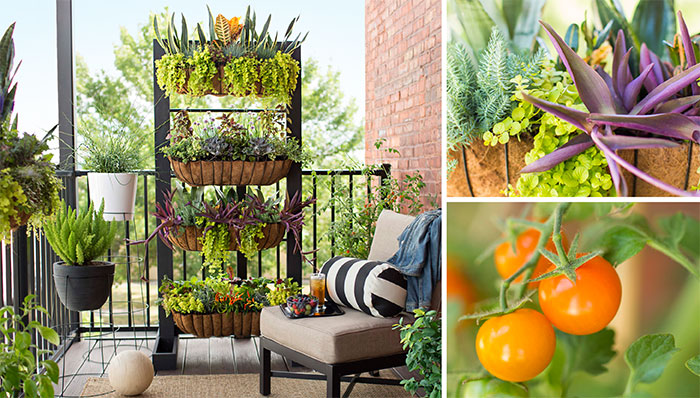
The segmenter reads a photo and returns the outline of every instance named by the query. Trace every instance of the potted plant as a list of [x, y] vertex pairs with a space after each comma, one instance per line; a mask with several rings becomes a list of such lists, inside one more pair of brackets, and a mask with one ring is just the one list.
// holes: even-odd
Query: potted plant
[[238, 338], [246, 338], [252, 335], [259, 335], [260, 329], [260, 311], [269, 304], [268, 295], [270, 291], [268, 285], [271, 281], [265, 278], [251, 278], [244, 280], [237, 278], [231, 278], [229, 272], [229, 276], [209, 277], [204, 280], [200, 280], [194, 277], [187, 281], [172, 281], [166, 277], [161, 284], [159, 303], [164, 309], [168, 317], [171, 313], [176, 325], [183, 331], [201, 338], [206, 338], [214, 336], [229, 336], [233, 335]]
[[[692, 134], [697, 128], [698, 70], [694, 68], [699, 54], [679, 13], [679, 31], [673, 45], [668, 45], [670, 62], [663, 62], [635, 35], [611, 37], [612, 19], [601, 29], [596, 29], [585, 19], [581, 25], [571, 24], [564, 40], [546, 26], [560, 59], [545, 58], [534, 42], [506, 36], [495, 27], [484, 50], [455, 42], [448, 45], [447, 98], [447, 143], [451, 159], [448, 168], [461, 170], [450, 174], [448, 196], [533, 196], [692, 195], [693, 172], [700, 169], [700, 158], [691, 155], [691, 145], [699, 139]], [[517, 31], [538, 31], [537, 16], [517, 21], [522, 25]], [[579, 57], [579, 29], [586, 43], [586, 52]], [[624, 38], [633, 36], [635, 49], [627, 47]], [[650, 22], [637, 21], [634, 26], [654, 25]], [[647, 35], [644, 40], [662, 40], [657, 37]], [[615, 109], [600, 105], [612, 101]], [[652, 14], [646, 13], [641, 18], [651, 18]]]
[[54, 219], [44, 224], [45, 237], [53, 249], [62, 260], [53, 264], [53, 276], [56, 290], [62, 303], [70, 310], [75, 311], [95, 310], [101, 308], [110, 294], [113, 281], [115, 265], [111, 262], [96, 260], [106, 253], [114, 239], [116, 233], [117, 223], [105, 221], [103, 217], [104, 203], [101, 204], [99, 210], [95, 211], [92, 201], [89, 205], [77, 211], [62, 203]]
[[426, 311], [422, 309], [414, 309], [415, 319], [413, 323], [404, 323], [404, 317], [400, 318], [398, 324], [394, 325], [394, 329], [399, 329], [404, 350], [408, 349], [406, 364], [409, 371], [419, 373], [421, 377], [418, 381], [415, 377], [400, 381], [406, 391], [415, 396], [417, 389], [422, 388], [425, 392], [424, 396], [431, 398], [441, 398], [441, 377], [442, 349], [441, 320], [436, 310]]
[[236, 17], [228, 19], [219, 13], [215, 19], [209, 9], [209, 21], [208, 38], [200, 24], [197, 24], [195, 37], [190, 40], [188, 27], [183, 14], [180, 35], [175, 24], [174, 13], [161, 32], [157, 19], [153, 23], [156, 39], [166, 54], [156, 62], [156, 72], [158, 84], [168, 95], [173, 92], [195, 96], [201, 96], [209, 94], [262, 97], [266, 97], [276, 103], [289, 104], [291, 94], [296, 87], [300, 66], [290, 55], [305, 40], [306, 35], [302, 38], [300, 33], [293, 39], [293, 28], [299, 17], [292, 19], [283, 37], [275, 34], [274, 39], [268, 30], [271, 22], [271, 14], [267, 19], [261, 30], [257, 32], [255, 12], [251, 15], [249, 6], [244, 18]]
[[293, 162], [301, 162], [307, 159], [297, 140], [287, 135], [283, 114], [272, 112], [250, 112], [237, 115], [225, 114], [215, 119], [209, 113], [200, 121], [192, 122], [187, 111], [181, 111], [176, 114], [169, 136], [170, 140], [168, 145], [162, 148], [162, 152], [169, 158], [172, 168], [177, 178], [192, 186], [223, 185], [268, 185], [276, 183], [287, 175]]
[[3, 337], [0, 341], [0, 391], [3, 397], [34, 397], [49, 398], [54, 396], [54, 383], [58, 383], [59, 375], [58, 365], [52, 360], [37, 360], [36, 356], [46, 352], [32, 342], [32, 336], [36, 330], [43, 339], [56, 346], [60, 343], [58, 334], [52, 329], [36, 321], [25, 321], [38, 312], [47, 313], [46, 309], [36, 304], [34, 295], [29, 295], [23, 301], [20, 313], [15, 313], [13, 306], [7, 306], [0, 308], [0, 332]]
[[314, 199], [302, 200], [298, 192], [282, 206], [281, 199], [265, 199], [259, 189], [257, 194], [250, 192], [239, 198], [235, 189], [215, 189], [214, 199], [205, 199], [204, 188], [194, 188], [190, 190], [181, 187], [174, 190], [167, 197], [163, 206], [156, 204], [157, 211], [153, 214], [161, 223], [146, 240], [129, 243], [132, 244], [147, 243], [158, 234], [163, 242], [170, 247], [174, 245], [188, 251], [202, 251], [204, 258], [204, 266], [208, 267], [211, 275], [219, 276], [224, 274], [223, 265], [230, 251], [238, 250], [251, 260], [259, 250], [275, 247], [280, 244], [286, 233], [290, 232], [297, 237], [296, 250], [301, 250], [299, 240], [304, 217], [303, 209], [314, 203]]
[[0, 41], [0, 59], [4, 60], [0, 65], [0, 239], [8, 238], [11, 232], [28, 223], [35, 228], [41, 227], [43, 221], [53, 213], [59, 201], [60, 182], [55, 175], [55, 167], [51, 162], [52, 154], [46, 152], [55, 127], [48, 132], [42, 139], [38, 139], [33, 135], [25, 133], [20, 135], [17, 128], [17, 117], [12, 117], [15, 95], [17, 86], [13, 79], [19, 67], [13, 68], [14, 44], [12, 37], [15, 25], [13, 23], [6, 31]]
[[123, 113], [117, 114], [110, 121], [99, 121], [89, 118], [81, 118], [77, 131], [82, 141], [79, 146], [84, 168], [89, 171], [87, 175], [90, 198], [97, 203], [104, 201], [105, 206], [104, 215], [106, 221], [128, 221], [133, 219], [138, 180], [135, 171], [143, 167], [145, 155], [142, 149], [144, 143], [148, 138], [148, 131], [135, 122], [135, 110], [131, 109]]

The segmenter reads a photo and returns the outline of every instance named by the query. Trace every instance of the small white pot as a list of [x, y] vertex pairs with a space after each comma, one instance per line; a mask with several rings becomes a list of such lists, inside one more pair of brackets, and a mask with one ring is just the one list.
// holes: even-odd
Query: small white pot
[[137, 190], [137, 175], [132, 173], [87, 173], [90, 198], [95, 205], [95, 209], [99, 208], [101, 202], [104, 198], [104, 211], [103, 216], [106, 221], [125, 221], [132, 220], [134, 212], [136, 192]]

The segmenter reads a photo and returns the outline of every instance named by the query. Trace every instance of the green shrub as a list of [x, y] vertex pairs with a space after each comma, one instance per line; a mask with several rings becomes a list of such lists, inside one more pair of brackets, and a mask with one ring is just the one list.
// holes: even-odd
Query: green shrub
[[165, 95], [167, 96], [171, 93], [177, 92], [180, 88], [184, 87], [186, 82], [186, 64], [184, 55], [181, 53], [164, 55], [161, 59], [155, 61], [157, 80], [160, 88], [165, 91]]
[[214, 90], [213, 83], [213, 78], [217, 71], [215, 64], [207, 47], [202, 52], [195, 52], [192, 58], [188, 59], [188, 64], [192, 70], [191, 71], [187, 85], [189, 94], [196, 96], [206, 95]]
[[78, 211], [67, 206], [63, 201], [55, 218], [44, 224], [45, 236], [56, 253], [69, 266], [83, 266], [89, 264], [106, 253], [114, 239], [117, 227], [117, 223], [105, 221], [103, 217], [104, 203], [102, 203], [98, 211], [94, 211], [94, 206], [91, 201], [89, 206]]
[[254, 95], [257, 91], [257, 85], [260, 81], [260, 60], [252, 57], [242, 57], [233, 60], [225, 65], [224, 70], [224, 78], [222, 83], [224, 90], [238, 96], [246, 96], [252, 93]]

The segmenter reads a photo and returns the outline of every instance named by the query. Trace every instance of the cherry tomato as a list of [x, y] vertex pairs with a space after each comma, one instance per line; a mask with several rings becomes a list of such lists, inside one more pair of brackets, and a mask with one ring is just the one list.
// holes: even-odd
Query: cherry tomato
[[488, 379], [471, 380], [459, 386], [457, 392], [457, 397], [462, 398], [487, 398], [510, 397], [528, 397], [528, 391], [522, 384], [516, 384], [494, 378], [486, 378]]
[[447, 255], [447, 265], [446, 270], [447, 274], [446, 281], [447, 299], [451, 301], [459, 302], [463, 310], [469, 310], [477, 300], [475, 288], [462, 270], [457, 259], [450, 255]]
[[532, 379], [545, 369], [549, 364], [553, 356], [556, 344], [554, 331], [550, 323], [544, 315], [532, 309], [524, 308], [505, 315], [489, 319], [482, 325], [477, 334], [476, 343], [476, 351], [479, 359], [484, 368], [494, 376], [506, 381], [520, 382]]
[[[530, 228], [519, 235], [516, 240], [516, 252], [514, 253], [510, 242], [504, 242], [496, 248], [494, 255], [495, 264], [498, 272], [503, 279], [506, 279], [512, 275], [529, 260], [535, 251], [541, 233], [536, 229]], [[536, 266], [531, 278], [537, 277], [545, 273], [547, 269], [554, 265], [546, 258], [541, 255]], [[556, 249], [551, 237], [544, 248], [556, 254]], [[562, 243], [564, 248], [568, 248], [568, 243], [566, 238], [562, 233]], [[533, 282], [528, 284], [528, 288], [536, 288], [539, 282]], [[524, 279], [522, 274], [514, 282], [520, 282]]]
[[564, 332], [576, 335], [585, 335], [597, 332], [607, 326], [617, 313], [621, 300], [621, 283], [615, 268], [607, 261], [598, 255], [576, 269], [576, 284], [572, 283], [566, 276], [561, 275], [541, 281], [539, 288], [539, 302], [543, 312], [555, 327]]

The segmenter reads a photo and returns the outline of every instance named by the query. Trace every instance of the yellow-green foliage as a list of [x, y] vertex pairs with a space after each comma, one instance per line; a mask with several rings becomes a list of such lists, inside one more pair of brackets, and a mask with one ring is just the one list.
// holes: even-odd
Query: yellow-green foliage
[[293, 59], [288, 53], [277, 52], [274, 58], [264, 60], [261, 65], [260, 73], [264, 96], [273, 98], [276, 102], [283, 103], [289, 103], [289, 97], [296, 86], [300, 68], [298, 62]]
[[166, 96], [172, 92], [176, 92], [180, 88], [185, 86], [186, 76], [186, 64], [184, 56], [182, 53], [164, 55], [161, 59], [155, 61], [157, 81], [161, 89], [165, 91]]
[[233, 60], [227, 64], [224, 69], [224, 78], [223, 80], [224, 90], [229, 92], [237, 96], [246, 96], [257, 91], [256, 83], [258, 83], [260, 78], [259, 66], [261, 61], [259, 59], [250, 57], [241, 57]]
[[188, 59], [188, 63], [192, 69], [188, 82], [188, 92], [194, 96], [199, 96], [207, 94], [213, 90], [213, 78], [217, 71], [214, 61], [212, 59], [207, 46], [204, 50], [195, 52], [192, 58]]
[[104, 203], [102, 203], [98, 211], [94, 210], [92, 201], [88, 208], [83, 207], [79, 212], [62, 203], [54, 219], [44, 223], [44, 229], [46, 238], [58, 256], [68, 265], [88, 265], [94, 260], [105, 254], [113, 242], [117, 227], [116, 222], [106, 222], [103, 217]]
[[9, 238], [10, 225], [13, 220], [17, 222], [18, 209], [28, 201], [20, 184], [10, 176], [8, 170], [2, 170], [0, 173], [0, 238], [5, 239]]

